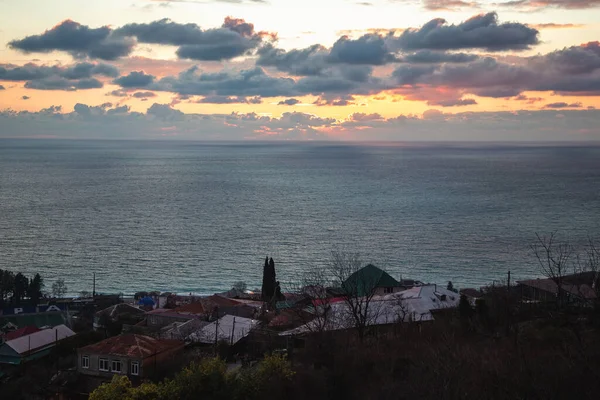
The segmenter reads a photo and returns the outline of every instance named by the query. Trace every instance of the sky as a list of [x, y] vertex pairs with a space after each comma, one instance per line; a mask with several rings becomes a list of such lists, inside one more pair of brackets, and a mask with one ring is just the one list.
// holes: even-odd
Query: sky
[[0, 0], [0, 87], [0, 138], [154, 139], [218, 140], [499, 141], [554, 141], [581, 142], [600, 141], [600, 0], [369, 0], [365, 1], [341, 0], [131, 0]]

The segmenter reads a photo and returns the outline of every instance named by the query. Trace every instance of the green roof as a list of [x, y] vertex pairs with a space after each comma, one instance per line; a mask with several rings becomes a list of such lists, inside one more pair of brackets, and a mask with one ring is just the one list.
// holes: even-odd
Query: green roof
[[400, 283], [386, 272], [371, 264], [370, 264], [355, 272], [342, 284], [342, 288], [350, 295], [364, 296], [369, 293], [374, 289], [380, 287], [396, 287], [400, 286]]

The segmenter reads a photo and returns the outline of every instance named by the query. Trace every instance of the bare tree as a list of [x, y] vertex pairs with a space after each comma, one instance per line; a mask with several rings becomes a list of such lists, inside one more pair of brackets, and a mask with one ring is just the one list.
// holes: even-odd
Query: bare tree
[[[327, 290], [327, 286], [331, 281], [328, 276], [327, 271], [322, 268], [316, 267], [305, 271], [292, 290], [303, 298], [298, 302], [291, 310], [298, 319], [304, 323], [303, 327], [307, 332], [320, 334], [332, 327], [334, 311], [330, 302], [330, 296]], [[311, 312], [306, 312], [308, 308]]]
[[67, 291], [67, 287], [65, 283], [64, 279], [60, 278], [57, 281], [52, 284], [52, 291], [53, 297], [57, 298], [61, 298], [65, 295]]
[[[364, 340], [368, 327], [376, 323], [381, 309], [381, 302], [374, 301], [378, 281], [380, 277], [369, 273], [363, 269], [363, 263], [359, 253], [353, 252], [332, 251], [329, 268], [330, 272], [344, 299], [347, 324], [355, 329], [361, 342]], [[340, 317], [336, 315], [336, 319]]]

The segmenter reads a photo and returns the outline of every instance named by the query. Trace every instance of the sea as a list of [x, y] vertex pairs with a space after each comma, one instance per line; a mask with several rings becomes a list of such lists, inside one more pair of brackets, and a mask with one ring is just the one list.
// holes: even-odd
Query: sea
[[359, 253], [364, 264], [373, 263], [396, 277], [446, 285], [449, 280], [456, 287], [476, 287], [503, 282], [510, 270], [513, 280], [543, 276], [530, 248], [537, 236], [556, 232], [559, 238], [581, 248], [589, 237], [600, 238], [600, 148], [595, 145], [470, 143], [193, 142], [168, 141], [14, 140], [4, 139], [0, 141], [0, 268], [31, 275], [41, 273], [48, 291], [58, 278], [64, 278], [70, 295], [92, 290], [94, 273], [97, 292], [130, 294], [150, 290], [206, 294], [227, 290], [236, 282], [245, 281], [250, 289], [260, 287], [265, 256], [272, 257], [284, 292], [294, 287], [311, 271], [329, 268], [332, 251]]

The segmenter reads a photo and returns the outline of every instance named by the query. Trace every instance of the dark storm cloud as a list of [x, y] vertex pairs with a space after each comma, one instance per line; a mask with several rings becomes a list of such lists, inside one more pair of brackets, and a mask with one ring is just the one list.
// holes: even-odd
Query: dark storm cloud
[[278, 105], [283, 105], [292, 106], [297, 104], [300, 103], [300, 100], [293, 98], [289, 98], [291, 99], [286, 99], [282, 101], [279, 102]]
[[143, 71], [132, 71], [128, 75], [117, 78], [113, 82], [118, 85], [124, 88], [141, 88], [146, 87], [154, 81], [155, 77], [152, 75], [147, 74]]
[[111, 28], [106, 26], [99, 28], [92, 28], [70, 20], [66, 20], [42, 34], [28, 36], [22, 39], [9, 42], [9, 47], [26, 53], [39, 52], [45, 53], [53, 51], [64, 51], [70, 53], [73, 57], [80, 58], [87, 57], [108, 60], [114, 60], [120, 57], [130, 55], [136, 42], [129, 38], [121, 37], [113, 37]]
[[445, 19], [438, 18], [430, 21], [418, 29], [407, 29], [398, 37], [388, 37], [387, 42], [391, 49], [408, 51], [421, 49], [440, 50], [475, 49], [484, 49], [488, 51], [517, 50], [523, 50], [539, 43], [537, 30], [520, 23], [506, 23], [498, 24], [498, 18], [496, 12], [475, 16], [457, 25], [448, 25]]

